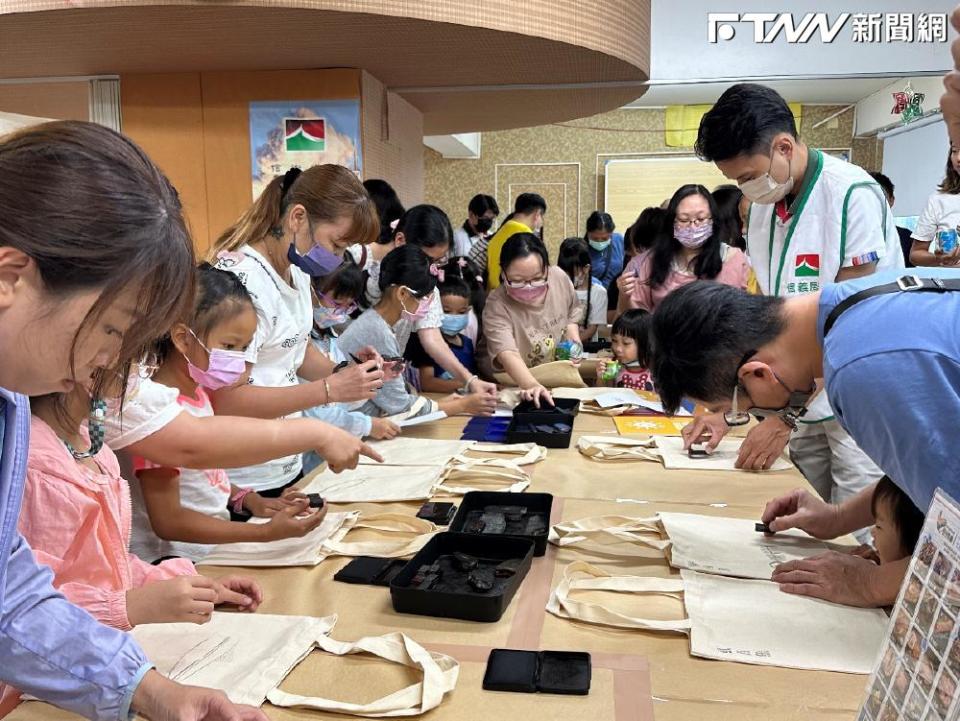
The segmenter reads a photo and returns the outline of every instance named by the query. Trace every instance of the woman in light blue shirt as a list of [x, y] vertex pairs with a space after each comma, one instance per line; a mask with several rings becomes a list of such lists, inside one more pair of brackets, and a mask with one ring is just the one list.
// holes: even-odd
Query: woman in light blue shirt
[[[220, 692], [181, 686], [158, 674], [129, 635], [101, 625], [53, 589], [51, 571], [39, 565], [17, 528], [29, 443], [30, 411], [26, 396], [68, 392], [76, 384], [88, 384], [95, 395], [177, 319], [191, 298], [193, 251], [176, 190], [139, 148], [118, 133], [92, 123], [52, 122], [22, 131], [0, 140], [0, 206], [5, 210], [0, 230], [0, 494], [0, 680], [27, 693], [92, 719], [118, 721], [136, 712], [154, 719], [185, 721], [241, 721], [266, 719], [259, 710], [232, 705]], [[214, 598], [197, 598], [198, 623], [208, 619]]]

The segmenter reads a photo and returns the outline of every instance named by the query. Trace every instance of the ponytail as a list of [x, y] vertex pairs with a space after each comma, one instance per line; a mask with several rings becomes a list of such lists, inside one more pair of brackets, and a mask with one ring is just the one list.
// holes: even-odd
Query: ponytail
[[211, 262], [222, 251], [233, 252], [270, 234], [280, 232], [283, 217], [289, 208], [298, 204], [303, 206], [309, 218], [315, 222], [334, 222], [345, 216], [352, 219], [351, 227], [345, 238], [347, 242], [365, 245], [375, 240], [379, 234], [379, 217], [374, 203], [356, 176], [342, 165], [326, 164], [309, 167], [303, 171], [295, 168], [273, 179], [254, 202], [233, 225], [223, 232], [210, 250]]

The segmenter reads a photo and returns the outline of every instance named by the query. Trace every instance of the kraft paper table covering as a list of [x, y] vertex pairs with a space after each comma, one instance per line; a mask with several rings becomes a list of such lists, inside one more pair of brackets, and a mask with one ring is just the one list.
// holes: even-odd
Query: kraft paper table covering
[[[422, 718], [432, 721], [489, 721], [493, 719], [547, 719], [559, 721], [653, 721], [649, 716], [618, 714], [615, 702], [615, 670], [594, 669], [590, 694], [583, 697], [539, 694], [493, 693], [481, 690], [486, 663], [462, 662], [457, 687], [443, 704]], [[374, 659], [351, 657], [332, 659], [315, 652], [302, 662], [287, 678], [281, 686], [284, 690], [297, 693], [337, 694], [344, 700], [362, 702], [403, 687], [415, 680], [415, 676], [406, 669]], [[349, 717], [330, 713], [280, 708], [265, 704], [262, 709], [273, 721], [343, 721]], [[11, 717], [19, 721], [65, 721], [79, 718], [44, 704], [32, 702], [20, 706]]]
[[[539, 648], [636, 655], [648, 660], [657, 721], [771, 719], [830, 721], [853, 718], [864, 690], [863, 678], [839, 674], [750, 666], [691, 658], [687, 638], [588, 626], [553, 617], [542, 612]], [[568, 520], [611, 512], [638, 516], [663, 511], [758, 518], [764, 503], [774, 495], [807, 485], [796, 470], [765, 476], [747, 473], [667, 471], [652, 464], [645, 470], [596, 465], [573, 449], [550, 449], [546, 460], [534, 466], [530, 491], [553, 493], [563, 499], [560, 519]], [[349, 559], [333, 558], [314, 568], [252, 569], [265, 590], [264, 612], [319, 615], [338, 613], [340, 619], [334, 637], [346, 640], [400, 629], [423, 644], [459, 644], [487, 647], [506, 645], [526, 584], [498, 623], [490, 624], [396, 614], [391, 609], [388, 590], [332, 582], [332, 577]], [[586, 717], [624, 721], [613, 714], [613, 672], [596, 669], [589, 703], [558, 696], [482, 693], [483, 663], [463, 663], [460, 681], [450, 700], [429, 714], [430, 720], [485, 721], [492, 714], [575, 721]], [[324, 687], [296, 685], [309, 679], [314, 685], [331, 673], [330, 683], [364, 690], [370, 698], [410, 682], [403, 669], [361, 658], [337, 659], [345, 664], [324, 670], [326, 658], [313, 653], [284, 683], [285, 690], [324, 692]], [[663, 558], [653, 551], [627, 565], [622, 560], [588, 559], [595, 565], [611, 564], [625, 572], [671, 574]], [[407, 437], [458, 438], [466, 419], [451, 418], [406, 430]], [[71, 718], [48, 705], [34, 702], [22, 706], [8, 717], [13, 721]], [[612, 419], [580, 414], [575, 422], [575, 433], [613, 433]], [[274, 708], [267, 704], [264, 709], [272, 719], [335, 719], [343, 716]], [[419, 503], [337, 505], [336, 510], [372, 509], [414, 513]], [[574, 553], [552, 551], [535, 562], [552, 564], [553, 586]], [[213, 577], [248, 571], [228, 568], [201, 568]], [[597, 499], [639, 498], [652, 502], [639, 504]], [[664, 607], [658, 610], [669, 619], [683, 609]], [[724, 505], [713, 508], [705, 500]]]

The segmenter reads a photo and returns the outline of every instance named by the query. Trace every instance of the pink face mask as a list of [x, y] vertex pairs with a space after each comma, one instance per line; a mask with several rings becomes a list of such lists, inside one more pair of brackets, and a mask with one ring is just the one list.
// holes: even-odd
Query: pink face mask
[[208, 353], [208, 367], [205, 371], [196, 366], [185, 356], [190, 378], [206, 389], [213, 391], [233, 385], [241, 378], [246, 369], [245, 353], [238, 351], [229, 351], [221, 349], [208, 349], [191, 329], [191, 334]]
[[520, 302], [531, 304], [537, 303], [544, 298], [548, 290], [549, 285], [545, 284], [541, 286], [525, 286], [518, 288], [513, 288], [506, 285], [506, 292], [512, 298]]
[[[429, 294], [419, 300], [416, 311], [411, 312], [401, 305], [402, 309], [401, 317], [405, 320], [416, 323], [423, 319], [429, 310], [432, 300], [432, 294]], [[413, 293], [409, 288], [406, 289], [410, 292]]]

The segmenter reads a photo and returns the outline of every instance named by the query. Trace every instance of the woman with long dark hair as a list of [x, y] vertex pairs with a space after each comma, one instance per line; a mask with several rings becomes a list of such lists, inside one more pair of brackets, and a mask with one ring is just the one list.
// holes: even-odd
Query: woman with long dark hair
[[743, 252], [724, 243], [722, 231], [714, 223], [718, 210], [712, 196], [704, 186], [689, 184], [681, 187], [672, 197], [666, 210], [661, 229], [651, 249], [638, 255], [630, 262], [617, 282], [620, 289], [620, 310], [638, 308], [653, 312], [658, 304], [672, 291], [695, 280], [713, 280], [746, 289], [749, 273], [749, 265]]
[[915, 266], [945, 266], [954, 267], [960, 264], [960, 243], [953, 240], [951, 249], [950, 245], [944, 250], [944, 235], [956, 234], [960, 221], [960, 148], [951, 146], [946, 165], [945, 176], [937, 191], [931, 195], [912, 235], [913, 241], [909, 259]]
[[[193, 249], [176, 190], [142, 150], [124, 136], [92, 123], [67, 121], [35, 126], [0, 139], [0, 204], [5, 212], [0, 234], [0, 350], [0, 640], [0, 682], [94, 720], [121, 719], [136, 713], [153, 719], [266, 721], [260, 710], [232, 705], [222, 693], [179, 685], [159, 675], [130, 635], [101, 625], [52, 589], [50, 569], [42, 569], [19, 531], [17, 521], [24, 492], [30, 437], [30, 405], [25, 397], [61, 393], [86, 385], [97, 400], [90, 406], [93, 419], [113, 379], [141, 361], [155, 339], [166, 332], [192, 303]], [[218, 594], [209, 588], [194, 607], [199, 623], [211, 613]], [[100, 448], [94, 438], [82, 452], [64, 443], [62, 453], [86, 459]]]

